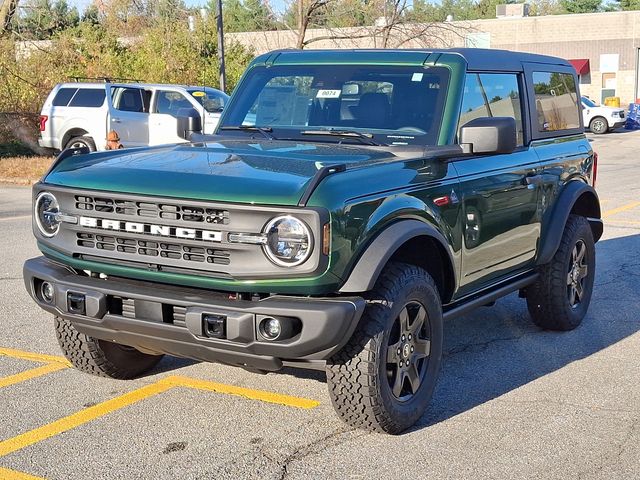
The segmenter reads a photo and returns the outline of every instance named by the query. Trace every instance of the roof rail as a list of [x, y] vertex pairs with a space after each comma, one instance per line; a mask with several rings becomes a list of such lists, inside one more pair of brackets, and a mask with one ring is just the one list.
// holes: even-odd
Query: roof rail
[[141, 83], [141, 80], [137, 79], [133, 79], [114, 77], [87, 77], [75, 76], [70, 78], [76, 82], [91, 80], [94, 81], [101, 81], [105, 83], [111, 83], [115, 81], [118, 82], [130, 82]]

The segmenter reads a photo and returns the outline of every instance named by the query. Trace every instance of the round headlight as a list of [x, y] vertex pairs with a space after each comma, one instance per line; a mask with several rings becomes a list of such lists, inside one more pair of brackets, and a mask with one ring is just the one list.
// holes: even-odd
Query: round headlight
[[265, 228], [265, 232], [267, 236], [267, 242], [264, 246], [265, 252], [271, 261], [280, 266], [296, 266], [302, 264], [310, 255], [312, 248], [312, 236], [307, 226], [301, 221], [291, 216], [283, 216], [272, 219]]
[[54, 195], [48, 192], [42, 192], [37, 197], [35, 201], [34, 212], [35, 221], [41, 233], [47, 237], [52, 237], [57, 234], [59, 227], [58, 212], [59, 214], [59, 205], [57, 200]]

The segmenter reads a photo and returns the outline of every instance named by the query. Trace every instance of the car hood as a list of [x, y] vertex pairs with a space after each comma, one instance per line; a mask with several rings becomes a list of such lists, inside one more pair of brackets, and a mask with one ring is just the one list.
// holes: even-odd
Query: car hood
[[279, 205], [296, 205], [316, 173], [323, 165], [346, 164], [348, 168], [365, 164], [386, 162], [398, 158], [385, 150], [366, 147], [301, 142], [220, 140], [206, 143], [196, 143], [95, 153], [68, 157], [57, 163], [43, 180], [48, 184], [86, 189], [203, 200]]
[[586, 110], [589, 110], [594, 113], [607, 116], [612, 114], [614, 112], [624, 112], [625, 110], [621, 108], [615, 107], [602, 106], [598, 106], [596, 107], [585, 107]]

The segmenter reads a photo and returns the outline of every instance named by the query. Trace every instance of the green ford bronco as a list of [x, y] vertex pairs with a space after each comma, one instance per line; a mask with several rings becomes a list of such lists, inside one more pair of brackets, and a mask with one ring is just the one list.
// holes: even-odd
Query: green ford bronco
[[52, 314], [63, 354], [81, 371], [116, 378], [131, 378], [152, 369], [164, 354], [233, 365], [258, 372], [276, 371], [286, 367], [325, 369], [330, 397], [339, 416], [352, 426], [392, 433], [403, 432], [423, 415], [434, 390], [442, 356], [443, 322], [519, 290], [535, 323], [544, 329], [569, 330], [579, 326], [590, 304], [595, 274], [595, 244], [603, 230], [595, 183], [597, 158], [584, 134], [576, 72], [567, 61], [552, 57], [495, 50], [464, 49], [435, 51], [277, 51], [256, 57], [245, 73], [224, 112], [215, 136], [198, 135], [197, 113], [180, 111], [175, 126], [189, 143], [89, 154], [81, 149], [64, 151], [33, 191], [33, 230], [43, 255], [24, 264], [25, 286], [38, 305]]

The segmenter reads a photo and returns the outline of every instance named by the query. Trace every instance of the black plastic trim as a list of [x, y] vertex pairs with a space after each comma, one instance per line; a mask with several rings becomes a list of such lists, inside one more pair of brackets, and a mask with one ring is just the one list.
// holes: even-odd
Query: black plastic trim
[[[265, 370], [279, 370], [284, 360], [302, 361], [325, 360], [344, 346], [353, 333], [365, 308], [365, 301], [360, 296], [330, 298], [273, 296], [257, 301], [228, 299], [228, 293], [145, 282], [121, 278], [102, 279], [75, 274], [43, 257], [39, 257], [25, 261], [23, 269], [24, 281], [28, 292], [42, 309], [71, 321], [78, 330], [93, 337], [117, 342], [144, 350], [207, 361], [219, 362]], [[120, 314], [110, 312], [107, 307], [110, 296], [186, 307], [186, 317], [200, 316], [203, 312], [224, 315], [227, 319], [228, 332], [239, 331], [234, 340], [208, 338], [188, 321], [186, 326], [138, 318], [126, 318]], [[300, 333], [294, 337], [280, 342], [268, 342], [256, 335], [256, 321], [264, 316], [282, 316], [300, 319], [302, 325]], [[54, 284], [57, 300], [54, 305], [44, 303], [35, 292], [35, 282], [44, 280]], [[69, 291], [86, 296], [86, 315], [77, 315], [69, 312], [65, 301]], [[252, 325], [247, 329], [247, 317]], [[230, 325], [230, 321], [238, 321], [237, 325]]]
[[444, 236], [433, 226], [417, 220], [402, 220], [393, 224], [384, 230], [378, 235], [362, 254], [340, 291], [342, 293], [356, 293], [368, 291], [372, 289], [381, 271], [395, 252], [407, 241], [418, 236], [429, 236], [440, 243], [448, 254], [449, 265], [454, 266], [453, 257], [449, 246]]
[[528, 272], [514, 278], [510, 278], [493, 287], [488, 290], [473, 294], [454, 303], [445, 306], [443, 314], [444, 320], [449, 320], [469, 313], [477, 308], [490, 303], [514, 291], [524, 288], [534, 282], [538, 277], [538, 272]]
[[[599, 207], [598, 196], [594, 188], [587, 184], [581, 181], [574, 180], [567, 183], [559, 195], [555, 203], [555, 206], [549, 217], [548, 223], [541, 234], [541, 246], [539, 255], [536, 263], [539, 265], [545, 264], [549, 262], [559, 247], [567, 220], [573, 207], [580, 196], [584, 194], [594, 195]], [[603, 232], [603, 224], [600, 218], [592, 217], [588, 217], [589, 222], [593, 233], [595, 243], [599, 240]], [[598, 217], [601, 212], [598, 210]]]
[[298, 203], [298, 207], [305, 207], [317, 187], [326, 177], [335, 173], [343, 172], [347, 169], [345, 164], [339, 164], [335, 165], [332, 165], [321, 167], [310, 180], [303, 194]]

